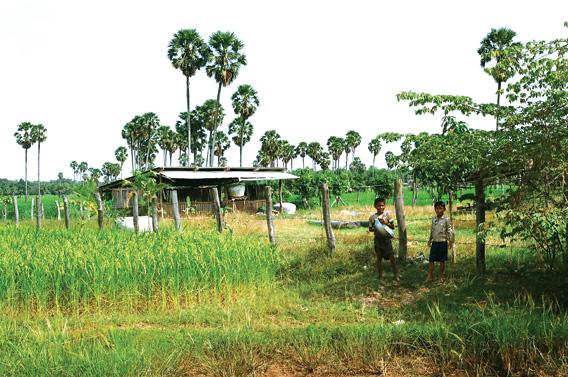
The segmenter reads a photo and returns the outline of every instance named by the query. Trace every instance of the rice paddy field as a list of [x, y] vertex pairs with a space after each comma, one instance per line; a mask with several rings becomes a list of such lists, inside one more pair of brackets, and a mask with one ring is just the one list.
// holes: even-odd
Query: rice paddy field
[[[136, 234], [114, 227], [110, 219], [101, 232], [94, 221], [74, 221], [69, 231], [61, 222], [50, 218], [39, 233], [28, 218], [17, 227], [10, 221], [0, 224], [0, 375], [115, 376], [442, 376], [559, 376], [568, 375], [568, 278], [563, 264], [549, 270], [539, 254], [523, 243], [503, 243], [494, 231], [488, 234], [487, 274], [481, 278], [475, 274], [475, 220], [473, 214], [455, 214], [457, 262], [448, 268], [446, 282], [424, 283], [427, 267], [417, 256], [425, 252], [432, 207], [406, 207], [410, 261], [401, 266], [401, 282], [394, 282], [389, 266], [385, 265], [385, 280], [378, 282], [371, 234], [364, 228], [336, 230], [337, 252], [327, 256], [324, 229], [307, 223], [322, 218], [318, 210], [300, 211], [294, 216], [276, 216], [276, 248], [268, 244], [265, 217], [246, 214], [225, 214], [227, 229], [217, 234], [213, 217], [185, 217], [181, 233], [174, 230], [169, 220], [162, 220], [159, 233]], [[367, 199], [357, 204], [333, 208], [332, 217], [337, 220], [366, 219], [374, 211]], [[499, 221], [490, 215], [489, 222]]]

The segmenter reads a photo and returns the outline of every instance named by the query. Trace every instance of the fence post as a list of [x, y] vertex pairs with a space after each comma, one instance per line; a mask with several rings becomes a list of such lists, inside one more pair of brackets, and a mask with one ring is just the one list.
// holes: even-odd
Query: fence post
[[19, 226], [19, 211], [18, 207], [17, 196], [15, 195], [13, 195], [14, 214], [15, 218], [15, 222], [16, 226]]
[[396, 194], [395, 207], [399, 236], [399, 259], [405, 261], [407, 256], [407, 231], [405, 222], [404, 201], [403, 190], [403, 186], [402, 179], [398, 178], [395, 182], [395, 192]]
[[180, 231], [180, 225], [181, 227], [180, 221], [180, 217], [178, 199], [177, 190], [172, 190], [171, 193], [172, 209], [176, 230]]
[[31, 199], [30, 214], [30, 220], [33, 221], [34, 215], [35, 198], [33, 195]]
[[59, 205], [59, 203], [56, 199], [55, 203], [57, 212], [57, 220], [60, 221], [61, 219], [61, 213]]
[[216, 216], [217, 230], [222, 233], [224, 227], [220, 204], [219, 196], [217, 187], [214, 187], [210, 189], [210, 193], [213, 203], [215, 218]]
[[104, 208], [102, 200], [99, 192], [97, 190], [94, 195], [97, 206], [97, 219], [99, 230], [103, 230], [104, 212]]
[[157, 232], [158, 230], [158, 216], [157, 203], [157, 199], [156, 195], [154, 195], [151, 202], [152, 212], [152, 227], [154, 232]]
[[139, 233], [139, 215], [138, 198], [138, 194], [136, 190], [134, 190], [133, 193], [132, 201], [133, 223], [135, 233]]
[[265, 187], [266, 201], [266, 214], [268, 233], [269, 242], [273, 247], [275, 244], [275, 231], [273, 221], [273, 215], [272, 210], [273, 212], [272, 199], [272, 189], [269, 185]]
[[37, 206], [36, 211], [36, 226], [38, 230], [41, 229], [42, 214], [41, 213], [42, 211], [41, 194], [38, 193], [37, 197], [36, 206]]
[[323, 183], [321, 187], [322, 195], [322, 202], [323, 218], [324, 224], [327, 240], [329, 252], [330, 255], [333, 254], [336, 248], [336, 243], [334, 235], [332, 229], [331, 224], [330, 211], [329, 190], [327, 184]]
[[279, 192], [279, 213], [282, 214], [283, 212], [283, 206], [282, 189], [282, 180], [279, 180], [278, 188]]
[[70, 228], [70, 216], [69, 205], [67, 196], [64, 196], [63, 199], [64, 208], [64, 212], [65, 228], [68, 229]]

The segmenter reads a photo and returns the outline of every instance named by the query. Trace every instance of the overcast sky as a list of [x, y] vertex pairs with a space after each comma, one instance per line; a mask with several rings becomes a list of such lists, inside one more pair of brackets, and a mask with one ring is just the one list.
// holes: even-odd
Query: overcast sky
[[[120, 135], [122, 127], [137, 114], [154, 111], [160, 118], [161, 123], [173, 127], [180, 111], [185, 110], [185, 80], [181, 72], [174, 69], [167, 57], [167, 46], [176, 30], [195, 27], [206, 41], [215, 30], [232, 31], [243, 41], [248, 62], [233, 84], [223, 89], [221, 95], [227, 114], [222, 131], [233, 118], [230, 97], [240, 84], [251, 84], [258, 92], [261, 104], [251, 121], [256, 126], [252, 141], [244, 150], [245, 165], [251, 164], [260, 145], [258, 140], [265, 131], [274, 129], [291, 143], [318, 141], [324, 145], [329, 135], [342, 136], [350, 129], [358, 131], [364, 140], [356, 153], [367, 165], [372, 161], [366, 145], [376, 134], [387, 131], [408, 132], [439, 132], [440, 116], [416, 116], [406, 103], [397, 103], [395, 95], [404, 90], [425, 91], [436, 94], [467, 94], [479, 101], [494, 101], [496, 85], [481, 69], [476, 51], [482, 39], [492, 27], [509, 27], [517, 32], [519, 41], [565, 37], [568, 33], [562, 23], [568, 19], [568, 1], [399, 1], [147, 1], [95, 1], [1, 0], [0, 5], [0, 177], [15, 179], [24, 176], [24, 152], [12, 136], [20, 122], [43, 123], [47, 130], [48, 139], [42, 146], [42, 180], [56, 179], [58, 171], [71, 178], [70, 160], [85, 161], [98, 168], [106, 161], [114, 161], [114, 150], [125, 142]], [[216, 96], [217, 84], [202, 71], [191, 80], [192, 106]], [[472, 127], [483, 128], [493, 127], [494, 120], [467, 119]], [[30, 150], [30, 179], [36, 179], [36, 147]], [[230, 165], [238, 165], [238, 147], [232, 146], [227, 155]], [[384, 167], [384, 147], [377, 161]]]

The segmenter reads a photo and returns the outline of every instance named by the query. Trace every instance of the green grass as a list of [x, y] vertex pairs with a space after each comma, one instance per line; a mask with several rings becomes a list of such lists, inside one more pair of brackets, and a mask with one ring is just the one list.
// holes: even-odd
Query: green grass
[[[0, 375], [200, 375], [213, 376], [304, 375], [327, 376], [416, 375], [564, 375], [568, 373], [568, 278], [563, 265], [552, 271], [545, 268], [540, 256], [519, 243], [503, 248], [495, 230], [488, 234], [487, 274], [481, 278], [475, 275], [473, 214], [456, 216], [458, 263], [449, 269], [446, 284], [424, 285], [426, 265], [409, 263], [401, 267], [402, 277], [400, 284], [393, 283], [388, 265], [383, 283], [378, 283], [371, 246], [372, 235], [363, 228], [336, 231], [337, 253], [327, 257], [321, 228], [305, 224], [307, 219], [320, 217], [318, 209], [275, 218], [277, 247], [272, 248], [267, 244], [265, 218], [246, 215], [225, 215], [232, 232], [215, 233], [212, 218], [186, 219], [181, 234], [173, 231], [169, 222], [162, 223], [161, 233], [137, 235], [112, 228], [98, 231], [94, 223], [74, 224], [72, 231], [65, 231], [61, 222], [47, 221], [39, 234], [31, 224], [0, 225], [0, 312], [4, 319], [0, 324]], [[411, 257], [424, 250], [432, 208], [407, 209]], [[333, 208], [332, 218], [343, 218], [345, 209], [357, 211], [363, 219], [372, 211], [372, 205]], [[488, 224], [496, 221], [490, 214]]]

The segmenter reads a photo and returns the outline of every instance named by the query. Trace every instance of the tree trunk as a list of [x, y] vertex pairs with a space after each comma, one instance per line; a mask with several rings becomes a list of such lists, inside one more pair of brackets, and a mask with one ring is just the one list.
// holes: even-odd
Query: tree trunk
[[210, 191], [211, 199], [213, 203], [213, 207], [217, 225], [217, 229], [220, 233], [222, 232], [224, 227], [222, 213], [221, 215], [221, 210], [219, 197], [219, 193], [217, 187], [214, 187], [210, 189]]
[[34, 215], [35, 198], [33, 197], [31, 198], [30, 215], [30, 220], [33, 221]]
[[64, 196], [63, 200], [64, 206], [64, 214], [65, 224], [65, 228], [68, 229], [70, 228], [70, 213], [68, 200], [67, 196]]
[[279, 180], [278, 186], [279, 196], [279, 213], [282, 214], [283, 212], [283, 206], [282, 189], [282, 180]]
[[95, 199], [97, 206], [97, 221], [99, 229], [99, 230], [103, 230], [104, 218], [104, 208], [102, 200], [99, 192], [97, 190], [94, 195], [95, 195]]
[[349, 153], [347, 152], [346, 151], [346, 157], [345, 168], [347, 171], [348, 167], [348, 157]]
[[186, 121], [188, 133], [188, 140], [187, 159], [187, 163], [189, 167], [191, 164], [190, 160], [191, 152], [191, 132], [190, 111], [190, 87], [189, 76], [186, 76], [186, 96], [187, 108]]
[[[243, 155], [242, 153], [243, 147], [244, 146], [240, 145], [239, 148], [240, 163], [240, 167], [244, 166], [243, 165]], [[241, 140], [241, 144], [242, 144], [242, 138]]]
[[326, 235], [328, 247], [329, 254], [332, 255], [335, 251], [336, 247], [336, 243], [335, 239], [331, 225], [330, 211], [329, 190], [327, 184], [322, 184], [321, 188], [322, 196], [322, 204], [323, 218]]
[[19, 211], [18, 207], [17, 196], [15, 195], [13, 195], [13, 200], [14, 212], [15, 222], [16, 226], [19, 226]]
[[151, 202], [152, 216], [152, 224], [153, 232], [158, 232], [158, 219], [157, 202], [157, 198], [155, 194], [152, 198]]
[[28, 162], [27, 164], [28, 158], [28, 149], [25, 149], [25, 200], [27, 204], [28, 198], [28, 181], [27, 168]]
[[407, 231], [405, 221], [404, 201], [403, 190], [403, 186], [402, 179], [398, 178], [395, 182], [395, 191], [396, 195], [395, 208], [398, 228], [399, 234], [399, 259], [405, 261], [407, 256]]
[[[218, 90], [217, 95], [217, 106], [216, 111], [215, 130], [212, 131], [215, 131], [220, 127], [220, 116], [219, 112], [220, 102], [220, 96], [222, 84], [219, 82]], [[212, 132], [210, 150], [209, 162], [209, 166], [212, 167], [213, 165], [213, 156], [215, 141], [215, 132]]]
[[[496, 103], [499, 108], [500, 105], [500, 99], [501, 85], [502, 85], [501, 81], [498, 81], [497, 101], [497, 103]], [[499, 128], [499, 116], [496, 116], [496, 129], [498, 132]]]
[[179, 231], [181, 226], [179, 208], [177, 190], [172, 190], [171, 193], [172, 209], [176, 230], [178, 230]]
[[373, 168], [375, 168], [375, 164], [376, 154], [373, 154], [373, 165], [372, 163]]
[[305, 169], [305, 157], [302, 157], [302, 168]]
[[138, 199], [138, 195], [137, 191], [133, 191], [132, 203], [133, 221], [134, 230], [137, 234], [139, 231], [139, 216]]
[[39, 231], [41, 228], [41, 195], [38, 194], [37, 196], [37, 200], [36, 219], [36, 227]]
[[412, 191], [412, 208], [415, 208], [416, 204], [417, 194], [417, 189], [416, 180], [417, 179], [413, 178]]
[[273, 212], [272, 201], [272, 189], [269, 185], [265, 187], [266, 203], [266, 214], [268, 233], [269, 242], [273, 247], [275, 244], [275, 231], [273, 221], [273, 217], [272, 210]]
[[8, 204], [4, 203], [3, 208], [3, 219], [6, 224], [7, 221], [7, 205]]
[[485, 237], [483, 233], [483, 229], [485, 220], [485, 204], [484, 187], [484, 183], [482, 178], [478, 178], [475, 185], [476, 205], [476, 269], [478, 274], [485, 274]]

